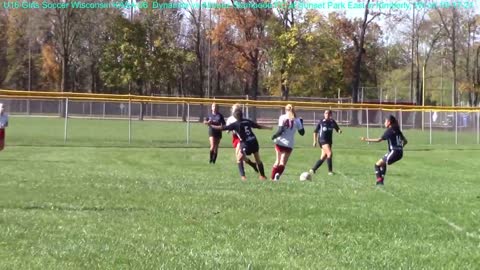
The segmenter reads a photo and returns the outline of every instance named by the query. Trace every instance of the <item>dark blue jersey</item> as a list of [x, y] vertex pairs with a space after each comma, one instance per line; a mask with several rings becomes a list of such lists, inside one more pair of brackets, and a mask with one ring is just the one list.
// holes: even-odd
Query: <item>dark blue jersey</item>
[[384, 133], [381, 138], [383, 140], [387, 140], [388, 142], [388, 151], [395, 150], [403, 150], [403, 142], [405, 137], [404, 136], [400, 130], [401, 129], [389, 127]]
[[314, 131], [314, 133], [319, 133], [318, 138], [318, 142], [323, 143], [332, 144], [333, 142], [333, 138], [332, 133], [333, 135], [333, 130], [339, 131], [339, 127], [334, 119], [322, 119], [317, 125]]
[[237, 135], [240, 139], [243, 142], [247, 142], [256, 140], [256, 137], [252, 130], [252, 128], [260, 128], [260, 127], [257, 123], [252, 121], [248, 119], [242, 119], [224, 127], [223, 130], [235, 131]]
[[[226, 124], [225, 120], [222, 114], [221, 113], [217, 113], [215, 114], [209, 113], [208, 117], [207, 117], [206, 121], [211, 121], [213, 125], [222, 125], [222, 126]], [[209, 133], [210, 135], [215, 134], [221, 134], [221, 131], [215, 130], [210, 127], [209, 128]]]

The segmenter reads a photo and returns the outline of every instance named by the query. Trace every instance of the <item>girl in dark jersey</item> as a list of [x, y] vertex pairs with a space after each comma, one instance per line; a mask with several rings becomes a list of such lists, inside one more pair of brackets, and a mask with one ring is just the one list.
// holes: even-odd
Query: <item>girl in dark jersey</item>
[[321, 156], [319, 160], [314, 164], [313, 168], [309, 172], [313, 175], [326, 159], [327, 160], [329, 175], [333, 175], [332, 147], [333, 141], [333, 130], [341, 134], [343, 132], [339, 127], [336, 122], [332, 117], [332, 111], [327, 109], [324, 113], [324, 119], [320, 120], [316, 127], [315, 131], [314, 129], [313, 144], [314, 148], [318, 143], [322, 150]]
[[[215, 164], [217, 158], [218, 152], [218, 147], [222, 137], [222, 132], [217, 130], [215, 130], [210, 127], [209, 128], [209, 132], [210, 152], [210, 161], [208, 162]], [[204, 123], [207, 125], [225, 125], [225, 123], [224, 116], [220, 113], [219, 113], [217, 104], [213, 103], [211, 106], [211, 112], [206, 119]]]
[[397, 119], [392, 115], [391, 115], [386, 118], [384, 125], [387, 128], [382, 137], [376, 139], [372, 139], [361, 137], [361, 141], [372, 142], [380, 142], [387, 139], [388, 145], [388, 152], [384, 156], [384, 157], [377, 161], [375, 165], [375, 171], [377, 180], [376, 185], [383, 185], [385, 176], [387, 171], [387, 165], [390, 165], [403, 158], [403, 148], [408, 142], [399, 127]]
[[240, 175], [242, 180], [246, 180], [245, 172], [244, 167], [244, 160], [246, 156], [253, 154], [259, 171], [261, 180], [265, 180], [266, 178], [263, 164], [260, 157], [259, 150], [259, 145], [256, 137], [251, 128], [266, 129], [272, 129], [272, 127], [261, 125], [248, 119], [243, 118], [243, 114], [241, 110], [236, 110], [233, 114], [237, 121], [227, 126], [220, 126], [210, 125], [210, 127], [216, 130], [224, 130], [235, 131], [240, 140], [240, 147], [241, 151], [237, 154], [237, 163], [239, 170]]

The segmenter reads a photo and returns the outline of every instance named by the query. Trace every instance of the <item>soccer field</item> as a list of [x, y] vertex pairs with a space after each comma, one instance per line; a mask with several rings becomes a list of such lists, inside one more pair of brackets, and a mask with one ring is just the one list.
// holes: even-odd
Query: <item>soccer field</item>
[[[424, 132], [409, 130], [403, 131], [409, 140], [403, 159], [389, 168], [383, 189], [375, 187], [373, 165], [386, 151], [386, 143], [372, 144], [361, 143], [358, 137], [366, 135], [363, 128], [344, 128], [344, 134], [334, 134], [334, 176], [328, 176], [325, 163], [310, 182], [298, 182], [298, 174], [309, 169], [319, 157], [321, 149], [311, 147], [313, 126], [308, 126], [304, 137], [296, 136], [298, 148], [294, 150], [280, 182], [260, 181], [250, 168], [246, 168], [248, 181], [240, 182], [229, 135], [224, 134], [216, 165], [209, 165], [207, 127], [197, 123], [191, 125], [189, 146], [185, 144], [186, 124], [145, 121], [132, 123], [132, 143], [128, 145], [128, 121], [71, 119], [68, 128], [68, 143], [63, 142], [64, 121], [56, 118], [12, 118], [7, 131], [7, 146], [0, 154], [0, 269], [426, 269], [478, 269], [480, 264], [480, 176], [478, 163], [480, 152], [474, 133], [462, 132], [459, 137], [460, 144], [454, 146], [451, 133], [436, 133], [434, 145], [428, 145], [428, 134]], [[255, 131], [260, 140], [261, 154], [268, 175], [274, 160], [274, 149], [269, 139], [274, 131]], [[370, 137], [379, 137], [384, 129], [369, 130]]]

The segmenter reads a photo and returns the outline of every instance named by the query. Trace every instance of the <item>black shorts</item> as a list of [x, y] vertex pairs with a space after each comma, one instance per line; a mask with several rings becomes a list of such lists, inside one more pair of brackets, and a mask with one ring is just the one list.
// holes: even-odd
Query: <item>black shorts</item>
[[332, 147], [332, 142], [320, 141], [319, 142], [320, 147], [324, 146], [322, 145], [329, 145], [331, 149]]
[[386, 153], [382, 159], [388, 165], [390, 165], [402, 159], [403, 155], [403, 150], [391, 150], [390, 152]]
[[211, 128], [209, 130], [209, 137], [213, 137], [219, 139], [223, 138], [222, 137], [222, 131], [214, 130]]
[[258, 142], [257, 140], [254, 140], [246, 142], [241, 142], [240, 148], [243, 154], [245, 155], [249, 155], [255, 153], [259, 151], [259, 147]]

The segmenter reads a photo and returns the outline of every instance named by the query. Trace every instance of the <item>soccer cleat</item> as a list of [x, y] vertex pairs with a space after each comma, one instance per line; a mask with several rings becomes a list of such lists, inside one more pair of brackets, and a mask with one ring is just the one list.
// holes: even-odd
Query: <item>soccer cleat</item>
[[383, 186], [384, 184], [384, 179], [380, 177], [378, 177], [377, 180], [376, 185], [379, 186]]
[[267, 179], [265, 176], [259, 176], [259, 179], [263, 181]]
[[328, 172], [328, 176], [329, 175], [331, 176], [335, 174], [332, 172]]
[[309, 173], [311, 175], [315, 174], [315, 172], [312, 168], [311, 170], [310, 168]]
[[248, 180], [247, 179], [245, 176], [241, 176], [241, 180], [244, 181]]
[[280, 179], [280, 174], [278, 173], [276, 173], [274, 177], [273, 181], [279, 181]]

